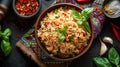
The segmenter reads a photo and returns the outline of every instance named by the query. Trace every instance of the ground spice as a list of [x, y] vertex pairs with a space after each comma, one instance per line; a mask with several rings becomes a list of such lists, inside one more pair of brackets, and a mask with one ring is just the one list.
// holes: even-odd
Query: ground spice
[[20, 14], [24, 16], [29, 16], [34, 14], [38, 9], [39, 5], [38, 0], [16, 0], [16, 4], [15, 5], [16, 9], [18, 12]]

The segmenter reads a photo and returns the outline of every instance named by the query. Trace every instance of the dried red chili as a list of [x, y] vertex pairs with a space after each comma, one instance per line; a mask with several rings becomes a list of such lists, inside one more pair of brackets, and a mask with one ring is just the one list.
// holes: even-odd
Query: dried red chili
[[35, 13], [38, 9], [39, 5], [38, 0], [17, 0], [15, 5], [16, 9], [18, 12], [20, 14], [24, 16], [29, 16]]

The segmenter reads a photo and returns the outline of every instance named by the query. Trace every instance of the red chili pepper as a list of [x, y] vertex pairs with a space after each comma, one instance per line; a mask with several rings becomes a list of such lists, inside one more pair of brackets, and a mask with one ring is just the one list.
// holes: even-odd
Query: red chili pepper
[[113, 32], [118, 41], [120, 41], [120, 36], [117, 30], [120, 29], [120, 28], [112, 23], [111, 22], [112, 26]]
[[93, 1], [91, 0], [76, 0], [80, 3], [87, 3]]

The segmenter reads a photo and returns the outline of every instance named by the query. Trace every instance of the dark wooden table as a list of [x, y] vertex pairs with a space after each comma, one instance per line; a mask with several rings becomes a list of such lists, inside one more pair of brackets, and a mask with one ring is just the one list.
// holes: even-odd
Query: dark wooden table
[[[24, 28], [24, 24], [23, 27], [24, 29], [20, 28], [19, 29], [19, 24], [23, 24], [22, 23], [17, 23], [16, 19], [17, 19], [14, 14], [13, 9], [12, 11], [12, 7], [11, 5], [8, 13], [7, 13], [5, 18], [1, 21], [0, 20], [0, 24], [3, 28], [4, 29], [8, 27], [10, 27], [11, 28], [13, 33], [12, 32], [11, 40], [11, 44], [13, 49], [12, 50], [12, 54], [11, 52], [10, 56], [6, 57], [5, 58], [0, 50], [0, 59], [3, 59], [0, 62], [0, 67], [38, 67], [36, 63], [35, 63], [30, 59], [23, 54], [15, 45], [17, 41], [18, 41], [20, 36], [21, 36], [29, 30], [32, 26], [35, 22], [36, 19], [32, 19], [34, 20], [30, 23], [33, 24], [31, 25], [26, 28], [26, 27]], [[68, 67], [95, 67], [95, 64], [93, 62], [93, 58], [97, 56], [99, 56], [100, 47], [100, 43], [98, 38], [94, 39], [94, 41], [91, 47], [88, 51], [87, 53], [86, 53], [82, 56], [77, 59], [73, 60]], [[102, 39], [104, 36], [108, 36], [111, 37], [114, 41], [114, 42], [115, 47], [118, 51], [120, 55], [120, 42], [117, 41], [113, 33], [112, 28], [110, 22], [111, 21], [108, 17], [105, 22], [101, 33], [100, 36]], [[50, 6], [53, 2], [53, 0], [49, 0], [49, 1], [42, 0], [42, 7], [40, 11], [40, 13], [45, 9]], [[106, 54], [103, 56], [107, 56]]]

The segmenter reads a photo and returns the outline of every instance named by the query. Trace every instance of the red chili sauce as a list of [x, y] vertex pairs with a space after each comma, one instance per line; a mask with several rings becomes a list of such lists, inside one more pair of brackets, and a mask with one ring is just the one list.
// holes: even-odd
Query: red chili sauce
[[16, 0], [15, 6], [17, 11], [19, 11], [17, 12], [23, 16], [28, 16], [32, 15], [38, 10], [39, 6], [38, 0]]

